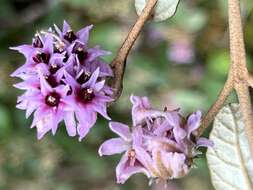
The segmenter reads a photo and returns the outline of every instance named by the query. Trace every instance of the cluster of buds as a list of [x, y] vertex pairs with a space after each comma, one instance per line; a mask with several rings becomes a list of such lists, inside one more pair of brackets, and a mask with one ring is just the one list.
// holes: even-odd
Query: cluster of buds
[[144, 97], [131, 96], [132, 108], [132, 119], [133, 125], [130, 129], [127, 125], [117, 122], [110, 122], [110, 129], [120, 137], [116, 138], [113, 138], [106, 141], [100, 146], [99, 151], [100, 156], [124, 153], [116, 169], [117, 183], [123, 183], [132, 175], [138, 173], [143, 173], [150, 179], [162, 180], [166, 181], [170, 179], [180, 178], [186, 175], [193, 166], [193, 161], [200, 153], [197, 149], [201, 146], [207, 147], [210, 146], [214, 146], [212, 142], [205, 138], [198, 138], [193, 135], [200, 126], [201, 118], [201, 112], [199, 111], [191, 114], [185, 119], [179, 114], [179, 110], [168, 111], [166, 109], [162, 111], [154, 109], [151, 106], [148, 99]]
[[78, 135], [80, 141], [84, 138], [96, 121], [98, 113], [109, 120], [107, 113], [107, 103], [112, 101], [111, 95], [113, 90], [105, 84], [106, 78], [112, 76], [112, 71], [108, 64], [103, 61], [101, 57], [109, 54], [109, 52], [102, 50], [97, 46], [93, 48], [88, 48], [89, 33], [93, 25], [84, 28], [77, 32], [73, 31], [67, 22], [64, 21], [63, 30], [59, 29], [56, 25], [45, 32], [41, 32], [36, 34], [31, 44], [23, 45], [16, 47], [10, 49], [18, 51], [24, 55], [26, 59], [25, 64], [18, 68], [11, 76], [20, 78], [24, 81], [14, 85], [16, 88], [25, 90], [24, 94], [18, 97], [18, 103], [17, 107], [26, 111], [26, 118], [35, 113], [31, 127], [37, 127], [37, 139], [41, 139], [47, 132], [51, 131], [53, 135], [55, 134], [60, 122], [64, 121], [69, 136], [74, 136]]

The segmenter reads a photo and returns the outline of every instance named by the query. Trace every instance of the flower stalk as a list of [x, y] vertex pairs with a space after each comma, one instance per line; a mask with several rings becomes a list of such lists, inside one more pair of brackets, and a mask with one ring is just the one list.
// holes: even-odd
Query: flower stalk
[[149, 0], [146, 6], [139, 17], [126, 38], [118, 52], [117, 56], [114, 59], [111, 64], [114, 73], [114, 77], [112, 81], [112, 85], [111, 85], [114, 90], [113, 96], [115, 102], [120, 96], [122, 92], [123, 88], [123, 81], [126, 63], [127, 57], [130, 51], [139, 35], [147, 20], [149, 19], [153, 9], [155, 6], [158, 0]]

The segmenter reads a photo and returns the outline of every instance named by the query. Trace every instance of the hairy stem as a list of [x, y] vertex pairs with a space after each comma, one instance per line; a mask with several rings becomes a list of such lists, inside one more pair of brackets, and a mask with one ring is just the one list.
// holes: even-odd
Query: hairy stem
[[208, 126], [221, 108], [225, 101], [227, 97], [231, 92], [233, 88], [234, 88], [238, 96], [241, 112], [242, 112], [245, 125], [245, 129], [247, 138], [250, 145], [251, 153], [253, 156], [253, 116], [251, 103], [249, 89], [250, 86], [253, 87], [253, 78], [248, 72], [246, 64], [246, 57], [241, 18], [240, 4], [240, 0], [228, 0], [229, 27], [230, 45], [230, 50], [231, 64], [230, 69], [228, 75], [228, 79], [224, 86], [224, 87], [219, 96], [217, 100], [210, 109], [207, 114], [204, 118], [202, 122], [202, 127], [196, 135], [199, 137]]
[[200, 128], [198, 129], [197, 134], [200, 135], [203, 133], [207, 126], [209, 126], [213, 119], [217, 114], [219, 111], [223, 106], [228, 96], [229, 96], [233, 89], [233, 82], [231, 77], [229, 77], [226, 82], [223, 88], [220, 93], [218, 98], [214, 104], [211, 107], [208, 111], [206, 115], [202, 121], [202, 124]]
[[241, 112], [242, 112], [245, 125], [245, 130], [246, 136], [248, 140], [250, 147], [251, 154], [253, 157], [253, 117], [251, 103], [250, 96], [247, 84], [238, 84], [235, 88], [237, 92], [240, 105]]
[[235, 85], [234, 86], [237, 93], [240, 105], [241, 110], [245, 124], [245, 129], [247, 138], [250, 145], [251, 153], [253, 156], [253, 118], [252, 109], [248, 85], [248, 80], [249, 76], [248, 71], [246, 65], [246, 56], [244, 43], [242, 25], [241, 21], [240, 4], [239, 0], [229, 0], [229, 13], [230, 35], [230, 46], [232, 65]]
[[114, 74], [114, 77], [112, 81], [112, 85], [111, 85], [114, 90], [113, 96], [115, 102], [120, 96], [123, 88], [123, 79], [125, 70], [126, 62], [127, 57], [136, 40], [140, 33], [145, 23], [149, 18], [152, 12], [152, 11], [156, 4], [158, 0], [149, 0], [146, 6], [130, 31], [128, 35], [123, 44], [119, 50], [117, 55], [113, 61], [112, 60], [111, 66], [113, 70]]

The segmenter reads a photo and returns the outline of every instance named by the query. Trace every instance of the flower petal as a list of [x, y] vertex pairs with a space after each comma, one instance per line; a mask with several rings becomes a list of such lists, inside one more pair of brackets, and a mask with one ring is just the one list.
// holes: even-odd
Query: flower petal
[[201, 137], [201, 139], [200, 137], [197, 141], [197, 147], [213, 147], [214, 146], [214, 142], [206, 138]]
[[33, 45], [20, 45], [22, 46], [12, 47], [9, 49], [14, 50], [15, 50], [24, 55], [27, 60], [35, 50], [32, 46]]
[[105, 80], [103, 80], [101, 81], [96, 83], [94, 87], [94, 89], [97, 93], [98, 92], [103, 88], [105, 84]]
[[64, 20], [63, 25], [63, 34], [65, 34], [69, 31], [72, 30], [70, 26], [66, 20]]
[[131, 135], [130, 131], [128, 126], [122, 123], [116, 122], [111, 122], [110, 121], [109, 126], [111, 130], [112, 131], [120, 136], [120, 137], [126, 141], [129, 141], [130, 142], [132, 138]]
[[143, 137], [143, 133], [142, 128], [141, 126], [134, 126], [133, 129], [132, 137], [133, 139], [133, 144], [134, 148], [136, 146], [142, 146]]
[[39, 140], [43, 138], [45, 134], [51, 130], [51, 127], [47, 119], [45, 118], [41, 119], [43, 120], [38, 121], [36, 125], [37, 131], [37, 139]]
[[77, 127], [77, 131], [79, 135], [79, 141], [83, 141], [82, 140], [89, 132], [91, 128], [90, 123], [89, 125], [86, 121], [86, 123], [79, 123]]
[[99, 76], [99, 68], [97, 68], [94, 73], [93, 73], [88, 81], [82, 85], [82, 88], [89, 87], [89, 88], [93, 88], [94, 87]]
[[54, 50], [54, 48], [53, 44], [54, 44], [53, 40], [53, 36], [51, 34], [47, 34], [45, 37], [45, 40], [43, 48], [44, 52], [47, 53], [52, 54]]
[[90, 31], [93, 27], [93, 25], [89, 25], [91, 26], [88, 26], [84, 28], [77, 32], [77, 36], [80, 40], [80, 41], [86, 45], [87, 45], [89, 37], [89, 33]]
[[41, 70], [39, 68], [38, 71], [40, 79], [40, 83], [41, 93], [45, 96], [49, 94], [49, 93], [53, 91], [52, 87], [49, 85], [44, 76]]
[[117, 183], [122, 184], [124, 184], [127, 179], [133, 175], [137, 173], [142, 173], [146, 175], [148, 177], [150, 177], [150, 175], [149, 173], [143, 166], [139, 165], [130, 166], [129, 161], [128, 153], [126, 152], [122, 157], [116, 168], [116, 173]]
[[181, 140], [185, 138], [187, 134], [185, 130], [179, 126], [173, 128], [173, 132], [176, 142], [179, 142], [177, 143], [181, 142]]
[[77, 132], [76, 125], [75, 117], [74, 116], [74, 112], [66, 112], [64, 115], [64, 120], [69, 137], [70, 136], [75, 136]]
[[125, 141], [121, 138], [113, 138], [111, 139], [110, 139], [106, 141], [100, 146], [99, 151], [98, 151], [100, 156], [107, 155], [119, 154], [123, 152], [128, 150], [130, 147], [130, 145]]
[[178, 178], [185, 176], [189, 171], [189, 169], [185, 162], [186, 162], [186, 158], [184, 154], [182, 153], [163, 152], [162, 150], [161, 154], [162, 152], [161, 156], [163, 164], [167, 169], [167, 171], [169, 171], [171, 179]]
[[191, 133], [197, 129], [199, 128], [201, 121], [201, 117], [202, 115], [200, 111], [198, 111], [190, 115], [187, 121], [187, 130], [188, 138], [189, 138]]

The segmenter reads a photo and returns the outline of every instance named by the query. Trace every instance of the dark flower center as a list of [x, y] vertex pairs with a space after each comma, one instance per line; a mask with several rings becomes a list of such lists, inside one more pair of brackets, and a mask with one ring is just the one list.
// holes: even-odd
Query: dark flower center
[[67, 62], [69, 57], [67, 53], [65, 53], [65, 58], [64, 56], [63, 62], [66, 63]]
[[58, 86], [58, 82], [57, 82], [55, 77], [52, 75], [48, 75], [50, 76], [46, 76], [45, 78], [47, 82], [48, 82], [51, 87], [53, 87], [53, 88]]
[[82, 73], [77, 79], [77, 81], [79, 84], [83, 84], [89, 80], [90, 78], [90, 74], [86, 73]]
[[79, 43], [76, 43], [74, 47], [73, 48], [72, 53], [78, 54], [77, 55], [78, 59], [81, 63], [82, 62], [88, 58], [88, 53], [85, 49], [84, 45]]
[[33, 44], [32, 42], [33, 47], [38, 48], [43, 48], [43, 44], [41, 39], [40, 39], [39, 35], [35, 35], [34, 39], [33, 40]]
[[49, 63], [50, 58], [50, 54], [45, 53], [41, 52], [38, 51], [33, 57], [33, 61], [36, 63], [42, 63], [42, 62], [47, 64], [48, 63]]
[[88, 52], [83, 49], [84, 48], [79, 47], [76, 52], [78, 58], [80, 62], [81, 62], [87, 59], [88, 57]]
[[62, 53], [64, 51], [64, 47], [61, 43], [57, 42], [54, 44], [54, 53]]
[[66, 40], [71, 43], [75, 40], [77, 39], [77, 37], [73, 31], [72, 30], [68, 30], [70, 31], [67, 31], [65, 35], [63, 36], [65, 40]]
[[87, 88], [82, 89], [80, 90], [78, 95], [80, 99], [84, 102], [88, 102], [92, 100], [95, 96], [93, 89]]
[[57, 64], [51, 64], [49, 70], [51, 74], [55, 74], [60, 68]]
[[45, 103], [49, 106], [54, 107], [59, 105], [60, 99], [60, 95], [58, 93], [54, 92], [50, 93], [52, 94], [47, 95], [45, 99]]

